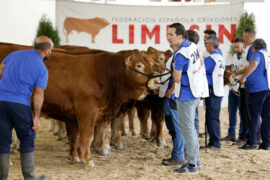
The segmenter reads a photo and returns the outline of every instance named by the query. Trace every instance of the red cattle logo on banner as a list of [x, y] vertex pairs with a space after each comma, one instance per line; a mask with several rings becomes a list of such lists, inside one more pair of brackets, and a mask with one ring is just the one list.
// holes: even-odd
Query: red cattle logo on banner
[[83, 32], [87, 33], [91, 36], [92, 40], [92, 41], [90, 42], [95, 43], [95, 37], [99, 34], [100, 30], [110, 24], [105, 18], [101, 18], [97, 17], [89, 19], [81, 19], [72, 17], [69, 17], [65, 18], [63, 26], [64, 29], [63, 29], [66, 39], [67, 44], [69, 42], [68, 38], [69, 34], [73, 31], [75, 31], [78, 33]]

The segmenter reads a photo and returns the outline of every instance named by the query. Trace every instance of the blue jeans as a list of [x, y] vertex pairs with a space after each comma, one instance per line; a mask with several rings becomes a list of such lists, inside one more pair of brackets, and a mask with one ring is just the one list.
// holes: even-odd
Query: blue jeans
[[172, 159], [175, 160], [184, 160], [185, 158], [184, 153], [185, 155], [185, 143], [184, 138], [180, 130], [178, 117], [177, 112], [177, 106], [175, 101], [171, 99], [167, 98], [164, 98], [164, 104], [165, 118], [165, 122], [170, 135], [172, 136], [173, 148], [171, 155]]
[[199, 103], [198, 104], [195, 111], [195, 127], [198, 137], [199, 135], [199, 115], [198, 111]]
[[197, 106], [199, 102], [199, 99], [195, 101], [177, 101], [177, 105], [178, 109], [177, 109], [179, 120], [180, 127], [181, 131], [182, 132], [185, 139], [186, 145], [187, 160], [189, 164], [191, 164], [196, 165], [199, 159], [199, 146], [197, 133], [194, 125], [195, 117], [195, 111]]
[[[231, 136], [236, 137], [237, 118], [237, 111], [239, 107], [240, 99], [240, 97], [234, 94], [234, 93], [231, 89], [229, 92], [228, 106], [229, 118], [229, 124], [228, 135]], [[241, 124], [239, 125], [241, 126]], [[241, 129], [241, 127], [239, 128]]]
[[249, 124], [249, 129], [247, 137], [247, 143], [252, 145], [256, 145], [257, 141], [258, 129], [260, 125], [260, 116], [262, 119], [261, 128], [261, 132], [262, 144], [266, 146], [270, 146], [270, 91], [268, 90], [269, 91], [265, 91], [254, 93], [250, 93], [250, 110], [251, 120]]
[[20, 142], [20, 152], [23, 153], [29, 153], [34, 151], [34, 146], [35, 132], [32, 128], [33, 124], [33, 120], [31, 107], [21, 104], [2, 101], [0, 101], [0, 154], [6, 154], [10, 152], [10, 147], [12, 136], [12, 129], [15, 128], [16, 133]]
[[223, 97], [218, 97], [214, 95], [213, 88], [212, 86], [209, 86], [209, 97], [205, 98], [205, 102], [206, 110], [205, 116], [208, 132], [210, 137], [210, 141], [209, 144], [218, 148], [221, 148], [221, 144], [220, 141], [221, 137], [220, 132], [220, 121], [219, 117], [220, 113], [222, 98]]

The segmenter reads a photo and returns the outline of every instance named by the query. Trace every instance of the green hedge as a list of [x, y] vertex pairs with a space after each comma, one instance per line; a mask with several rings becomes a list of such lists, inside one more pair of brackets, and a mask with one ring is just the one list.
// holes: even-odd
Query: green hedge
[[60, 40], [58, 32], [58, 30], [54, 28], [53, 27], [52, 23], [44, 14], [39, 22], [39, 25], [37, 29], [37, 33], [35, 37], [35, 39], [40, 36], [46, 36], [51, 38], [54, 44], [54, 46], [59, 46], [60, 44]]

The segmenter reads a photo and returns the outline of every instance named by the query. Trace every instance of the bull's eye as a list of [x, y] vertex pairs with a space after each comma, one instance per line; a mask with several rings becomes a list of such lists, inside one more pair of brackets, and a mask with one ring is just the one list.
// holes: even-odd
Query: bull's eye
[[137, 68], [142, 68], [144, 66], [141, 64], [137, 64]]

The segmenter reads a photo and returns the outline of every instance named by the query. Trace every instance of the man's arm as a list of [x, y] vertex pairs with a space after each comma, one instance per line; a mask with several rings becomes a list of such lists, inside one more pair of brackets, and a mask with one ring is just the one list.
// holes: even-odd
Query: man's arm
[[257, 68], [258, 64], [258, 62], [256, 61], [252, 61], [246, 69], [246, 70], [242, 77], [240, 81], [241, 84], [244, 84], [246, 82], [246, 78]]
[[175, 83], [180, 83], [181, 79], [182, 71], [179, 71], [174, 69], [173, 74], [174, 81], [173, 82], [171, 89], [167, 90], [166, 94], [164, 95], [168, 98], [174, 93], [175, 89]]
[[[246, 71], [248, 67], [246, 67], [238, 71], [232, 72], [235, 76], [245, 73], [245, 71]], [[256, 69], [256, 68], [255, 67], [255, 69]]]
[[39, 120], [40, 115], [42, 106], [43, 105], [44, 95], [44, 90], [41, 88], [37, 87], [34, 89], [33, 98], [33, 103], [34, 119], [34, 124], [32, 128], [33, 130], [37, 130], [38, 129], [40, 125]]
[[0, 80], [2, 78], [2, 74], [4, 70], [5, 66], [5, 64], [1, 63], [0, 68]]

